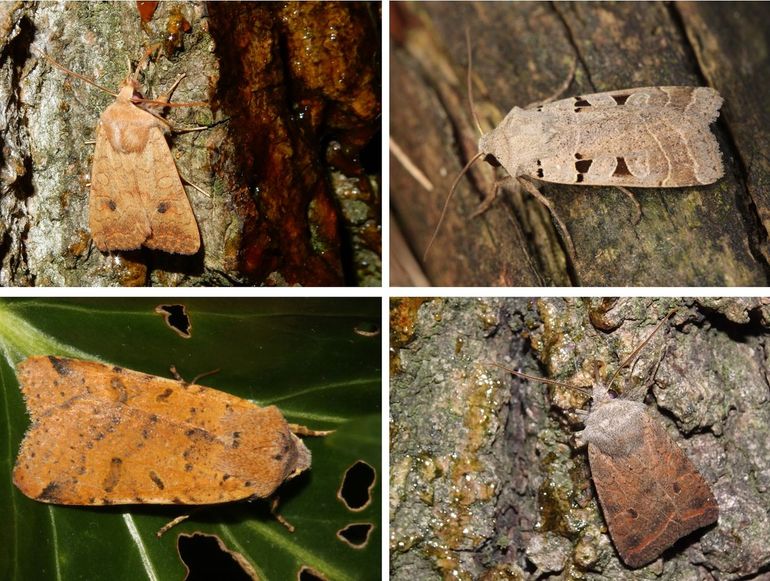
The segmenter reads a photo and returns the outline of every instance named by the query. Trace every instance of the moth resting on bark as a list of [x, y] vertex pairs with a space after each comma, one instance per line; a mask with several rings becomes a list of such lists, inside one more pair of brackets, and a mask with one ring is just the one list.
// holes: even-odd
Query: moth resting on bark
[[559, 100], [530, 109], [513, 108], [497, 127], [480, 138], [479, 149], [483, 155], [492, 155], [512, 177], [527, 176], [552, 183], [638, 187], [680, 187], [712, 184], [724, 174], [719, 146], [708, 126], [717, 119], [723, 99], [715, 90], [707, 87], [646, 87], [600, 93]]
[[[591, 474], [612, 540], [623, 562], [631, 568], [639, 568], [656, 560], [681, 538], [718, 521], [719, 507], [709, 484], [682, 449], [670, 436], [662, 424], [652, 416], [643, 400], [649, 385], [622, 390], [618, 397], [612, 387], [623, 368], [632, 368], [640, 352], [673, 314], [673, 310], [661, 320], [654, 329], [620, 364], [607, 383], [598, 380], [598, 372], [590, 392], [592, 401], [589, 411], [580, 413], [584, 416], [584, 429], [576, 434], [576, 445], [587, 447]], [[529, 375], [494, 364], [523, 379], [561, 386], [586, 393], [585, 389], [568, 383]]]
[[[450, 197], [463, 173], [480, 158], [498, 162], [522, 186], [548, 207], [563, 233], [569, 252], [574, 256], [574, 246], [568, 231], [547, 200], [527, 178], [554, 183], [625, 187], [670, 188], [712, 184], [724, 175], [724, 170], [718, 143], [708, 126], [717, 119], [723, 99], [714, 89], [707, 87], [688, 87], [671, 86], [636, 88], [584, 95], [531, 106], [525, 109], [514, 107], [496, 128], [479, 138], [479, 153], [471, 159], [452, 187]], [[432, 245], [448, 204], [448, 198], [428, 249]]]
[[120, 88], [116, 101], [103, 111], [97, 126], [89, 207], [89, 227], [96, 246], [101, 251], [133, 250], [142, 246], [167, 252], [189, 255], [197, 252], [200, 246], [200, 236], [198, 226], [165, 137], [170, 127], [165, 120], [138, 106], [132, 99], [139, 87], [138, 82], [130, 76]]

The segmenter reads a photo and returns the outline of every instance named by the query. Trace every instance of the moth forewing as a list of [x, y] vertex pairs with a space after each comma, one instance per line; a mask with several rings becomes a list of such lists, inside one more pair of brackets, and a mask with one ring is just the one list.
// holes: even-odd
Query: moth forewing
[[646, 87], [579, 96], [556, 101], [529, 109], [514, 108], [496, 128], [479, 140], [479, 151], [494, 157], [513, 176], [529, 176], [546, 182], [603, 186], [650, 187], [680, 187], [711, 184], [724, 174], [719, 146], [708, 126], [717, 118], [722, 99], [716, 91], [707, 87]]

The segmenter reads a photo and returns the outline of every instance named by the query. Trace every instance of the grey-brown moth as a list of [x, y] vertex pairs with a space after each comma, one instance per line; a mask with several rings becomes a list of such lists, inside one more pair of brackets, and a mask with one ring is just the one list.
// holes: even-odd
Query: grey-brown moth
[[627, 89], [572, 97], [525, 108], [514, 107], [496, 128], [481, 136], [479, 143], [479, 153], [470, 160], [453, 185], [425, 255], [434, 241], [454, 189], [460, 178], [474, 162], [481, 158], [493, 158], [514, 178], [527, 190], [547, 206], [561, 229], [573, 260], [575, 256], [574, 246], [568, 231], [551, 206], [527, 177], [547, 182], [598, 186], [675, 188], [711, 184], [724, 175], [724, 169], [718, 142], [709, 127], [717, 118], [724, 99], [713, 88], [705, 87], [667, 86]]
[[527, 176], [553, 183], [637, 187], [679, 187], [712, 184], [724, 174], [719, 146], [708, 126], [717, 119], [723, 99], [715, 90], [707, 87], [647, 87], [592, 94], [559, 100], [529, 109], [514, 107], [497, 127], [479, 139], [479, 153], [493, 156], [512, 177]]

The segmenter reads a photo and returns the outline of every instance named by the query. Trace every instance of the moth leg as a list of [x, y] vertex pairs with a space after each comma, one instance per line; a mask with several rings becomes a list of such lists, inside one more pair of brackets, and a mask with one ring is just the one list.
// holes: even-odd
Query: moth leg
[[498, 197], [500, 190], [506, 187], [509, 187], [513, 190], [518, 191], [519, 187], [518, 181], [508, 175], [506, 177], [496, 180], [490, 193], [486, 195], [475, 211], [471, 214], [470, 218], [473, 219], [486, 212]]
[[521, 176], [518, 180], [527, 192], [528, 192], [546, 207], [549, 211], [552, 217], [557, 224], [564, 238], [565, 246], [570, 259], [573, 264], [577, 264], [577, 257], [575, 247], [570, 234], [566, 226], [559, 217], [549, 200], [539, 191], [535, 185]]
[[289, 423], [288, 425], [291, 432], [296, 435], [301, 436], [321, 437], [326, 436], [332, 434], [335, 430], [313, 430], [302, 425]]
[[642, 211], [641, 206], [635, 196], [633, 192], [622, 186], [616, 186], [620, 191], [627, 195], [632, 202], [635, 206], [636, 210], [636, 215], [634, 219], [634, 225], [636, 225], [641, 221], [642, 215]]
[[183, 378], [174, 365], [170, 366], [170, 372], [173, 378], [178, 381], [187, 385], [193, 385], [197, 383], [201, 378], [218, 373], [221, 369], [216, 369], [201, 373], [195, 376], [192, 381], [188, 382]]
[[191, 517], [190, 513], [185, 515], [182, 515], [173, 519], [167, 523], [156, 532], [157, 539], [159, 538], [169, 530], [175, 526], [186, 520]]
[[279, 502], [279, 497], [275, 496], [271, 501], [270, 508], [271, 515], [281, 524], [285, 527], [292, 533], [295, 531], [295, 527], [288, 522], [285, 518], [278, 514], [277, 510]]
[[181, 81], [185, 78], [186, 74], [182, 72], [176, 80], [168, 90], [168, 91], [163, 94], [154, 100], [167, 103], [170, 101], [171, 96]]

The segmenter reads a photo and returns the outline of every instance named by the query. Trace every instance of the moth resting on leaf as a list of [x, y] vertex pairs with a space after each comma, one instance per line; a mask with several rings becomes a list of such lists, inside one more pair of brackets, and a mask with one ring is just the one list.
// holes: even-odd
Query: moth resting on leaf
[[32, 356], [17, 366], [19, 383], [32, 423], [23, 440], [13, 472], [13, 482], [25, 496], [42, 502], [67, 505], [154, 504], [202, 505], [270, 497], [281, 484], [311, 467], [311, 453], [275, 406], [259, 407], [249, 401], [214, 389], [96, 362], [51, 356]]

